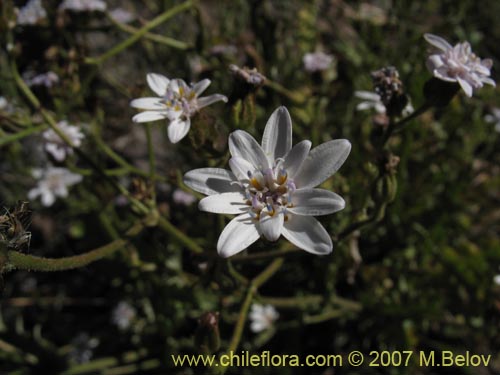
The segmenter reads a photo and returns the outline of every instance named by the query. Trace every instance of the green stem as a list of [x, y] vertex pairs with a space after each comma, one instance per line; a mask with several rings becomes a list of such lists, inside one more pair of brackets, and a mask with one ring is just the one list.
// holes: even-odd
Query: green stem
[[200, 246], [194, 241], [186, 235], [173, 225], [167, 220], [161, 216], [158, 221], [158, 227], [162, 229], [166, 232], [170, 234], [176, 239], [187, 247], [191, 251], [196, 254], [201, 254], [204, 252], [202, 247]]
[[152, 200], [153, 204], [156, 204], [156, 190], [154, 182], [156, 180], [155, 175], [155, 159], [153, 141], [152, 142], [151, 123], [145, 124], [145, 128], [147, 143], [148, 154], [149, 164], [149, 177], [152, 184]]
[[34, 126], [18, 132], [16, 133], [3, 136], [0, 140], [0, 147], [12, 142], [16, 141], [28, 136], [46, 129], [47, 125], [43, 124], [43, 125]]
[[306, 101], [305, 100], [304, 96], [295, 93], [287, 89], [280, 84], [276, 82], [266, 79], [264, 85], [265, 86], [282, 95], [286, 97], [292, 101], [298, 104], [302, 104]]
[[168, 10], [155, 18], [136, 31], [134, 34], [105, 53], [98, 57], [92, 58], [90, 57], [85, 59], [85, 63], [90, 64], [94, 64], [98, 65], [102, 63], [111, 57], [121, 52], [135, 43], [142, 37], [150, 30], [160, 25], [177, 14], [192, 7], [193, 5], [192, 1], [189, 0], [185, 2]]

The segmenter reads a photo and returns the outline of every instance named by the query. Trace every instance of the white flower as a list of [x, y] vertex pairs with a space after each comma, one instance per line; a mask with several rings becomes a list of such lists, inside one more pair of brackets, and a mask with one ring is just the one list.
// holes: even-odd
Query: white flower
[[105, 11], [107, 7], [105, 1], [99, 0], [65, 0], [59, 5], [59, 10], [63, 11], [64, 10], [68, 10], [76, 12], [82, 12], [101, 11]]
[[176, 189], [173, 194], [173, 199], [175, 203], [184, 205], [188, 206], [195, 202], [196, 201], [196, 197], [194, 195], [184, 191], [180, 189]]
[[59, 78], [56, 73], [51, 71], [33, 76], [33, 72], [28, 72], [23, 75], [23, 78], [28, 86], [44, 86], [48, 88], [52, 87], [55, 84], [59, 82]]
[[250, 328], [252, 332], [257, 333], [261, 332], [272, 327], [273, 323], [279, 318], [279, 314], [274, 307], [270, 305], [252, 304], [251, 309], [249, 314], [249, 318], [251, 322]]
[[500, 108], [492, 108], [491, 113], [486, 115], [484, 118], [486, 122], [495, 124], [495, 130], [498, 132], [500, 132]]
[[333, 56], [326, 54], [323, 52], [315, 52], [313, 53], [306, 53], [303, 57], [303, 63], [306, 70], [310, 72], [322, 71], [328, 69], [331, 65], [334, 59]]
[[233, 132], [229, 137], [229, 147], [232, 157], [229, 161], [231, 171], [215, 168], [204, 168], [191, 171], [185, 174], [184, 182], [195, 191], [208, 195], [199, 202], [199, 210], [224, 214], [239, 214], [225, 228], [219, 237], [217, 249], [220, 256], [229, 257], [248, 247], [262, 235], [269, 241], [276, 241], [282, 235], [299, 248], [314, 254], [329, 254], [332, 250], [332, 241], [330, 236], [321, 224], [313, 216], [330, 214], [344, 208], [345, 202], [338, 194], [322, 189], [314, 189], [338, 170], [346, 159], [352, 147], [348, 140], [332, 140], [321, 145], [310, 151], [311, 142], [307, 140], [301, 142], [292, 147], [292, 126], [290, 116], [285, 107], [279, 107], [271, 116], [266, 125], [261, 145], [247, 132], [240, 130]]
[[112, 313], [112, 321], [119, 329], [123, 330], [127, 329], [130, 325], [131, 321], [135, 318], [136, 314], [135, 310], [128, 302], [122, 301], [115, 307]]
[[189, 87], [182, 79], [174, 79], [170, 80], [164, 76], [159, 74], [151, 73], [147, 75], [147, 80], [149, 87], [160, 97], [149, 97], [132, 100], [131, 106], [145, 111], [138, 114], [133, 117], [133, 122], [147, 122], [160, 120], [165, 118], [169, 120], [168, 133], [169, 138], [172, 143], [176, 143], [186, 136], [190, 128], [191, 123], [190, 119], [198, 110], [215, 102], [220, 101], [227, 102], [227, 97], [220, 94], [214, 94], [206, 97], [198, 98], [207, 89], [211, 82], [209, 79], [205, 79]]
[[386, 114], [386, 106], [382, 103], [380, 95], [373, 92], [365, 91], [355, 91], [354, 95], [358, 98], [365, 100], [356, 106], [356, 110], [361, 111], [370, 109], [374, 109], [377, 113], [382, 114]]
[[47, 14], [45, 10], [42, 5], [41, 0], [30, 0], [26, 5], [19, 10], [17, 17], [17, 25], [34, 25], [38, 23], [42, 19], [46, 18]]
[[493, 280], [495, 284], [500, 286], [500, 274], [496, 275], [495, 275]]
[[[72, 154], [73, 152], [72, 148], [65, 143], [53, 129], [48, 129], [43, 133], [43, 137], [45, 140], [45, 150], [54, 157], [55, 160], [61, 162], [65, 160], [67, 156]], [[84, 137], [84, 133], [81, 133], [80, 128], [76, 126], [70, 125], [65, 121], [61, 121], [57, 123], [57, 127], [63, 132], [75, 147], [79, 147]]]
[[122, 8], [116, 8], [109, 12], [109, 16], [116, 22], [121, 23], [128, 23], [134, 20], [135, 19], [135, 15], [128, 11]]
[[472, 96], [474, 90], [481, 88], [485, 84], [495, 86], [495, 82], [490, 78], [490, 70], [493, 63], [491, 59], [481, 59], [472, 53], [470, 44], [467, 42], [459, 43], [454, 46], [450, 45], [447, 41], [440, 37], [432, 34], [423, 34], [426, 41], [435, 47], [435, 51], [428, 57], [426, 66], [435, 77], [448, 82], [458, 82], [468, 97]]
[[28, 192], [28, 198], [32, 200], [40, 196], [42, 204], [47, 207], [52, 205], [55, 201], [56, 197], [68, 197], [68, 187], [78, 183], [82, 180], [82, 176], [71, 172], [67, 168], [53, 167], [49, 167], [44, 170], [40, 169], [34, 169], [32, 174], [38, 181], [37, 186]]

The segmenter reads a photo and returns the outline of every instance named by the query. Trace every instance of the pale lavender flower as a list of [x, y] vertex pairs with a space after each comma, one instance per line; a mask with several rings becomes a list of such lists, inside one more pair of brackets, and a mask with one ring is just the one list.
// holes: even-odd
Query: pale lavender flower
[[65, 0], [60, 4], [59, 9], [60, 11], [69, 10], [75, 12], [84, 12], [99, 11], [104, 12], [107, 7], [106, 2], [101, 0]]
[[423, 34], [426, 41], [432, 45], [435, 49], [427, 59], [427, 67], [434, 76], [439, 79], [450, 82], [458, 82], [468, 97], [472, 96], [474, 90], [481, 88], [485, 84], [495, 86], [495, 81], [489, 78], [491, 68], [493, 63], [491, 59], [481, 59], [472, 53], [470, 44], [467, 42], [459, 43], [454, 46], [450, 45], [447, 41], [440, 37], [432, 34]]
[[99, 339], [89, 336], [89, 334], [84, 332], [77, 335], [71, 342], [72, 348], [68, 355], [70, 359], [76, 363], [81, 364], [89, 362], [93, 355], [93, 351], [99, 344]]
[[223, 257], [229, 257], [243, 250], [263, 236], [270, 241], [276, 241], [282, 235], [296, 246], [313, 254], [322, 255], [330, 253], [333, 247], [330, 235], [314, 216], [330, 214], [343, 209], [346, 203], [340, 196], [327, 190], [314, 188], [335, 173], [345, 161], [351, 149], [351, 144], [346, 139], [334, 140], [324, 143], [310, 151], [311, 142], [307, 140], [301, 142], [292, 147], [292, 127], [290, 115], [285, 107], [281, 107], [273, 112], [265, 128], [261, 146], [248, 132], [237, 130], [229, 135], [229, 148], [232, 158], [228, 161], [231, 171], [215, 168], [196, 169], [185, 174], [184, 181], [192, 189], [209, 196], [199, 201], [199, 210], [215, 213], [237, 215], [224, 229], [219, 238], [217, 246], [218, 253]]
[[192, 204], [196, 201], [196, 197], [194, 195], [184, 191], [180, 189], [176, 189], [173, 194], [173, 199], [175, 203], [184, 205], [188, 206]]
[[[53, 129], [48, 129], [42, 134], [45, 141], [45, 145], [44, 147], [47, 152], [53, 156], [56, 161], [61, 162], [65, 160], [67, 156], [73, 154], [73, 149], [63, 141]], [[79, 127], [73, 125], [69, 125], [67, 121], [59, 121], [56, 126], [62, 131], [75, 147], [80, 147], [84, 136]]]
[[128, 302], [122, 301], [115, 307], [112, 313], [112, 321], [118, 328], [122, 330], [126, 330], [130, 326], [131, 322], [136, 316], [136, 311]]
[[218, 101], [222, 101], [227, 102], [227, 97], [220, 94], [215, 94], [205, 97], [199, 97], [208, 87], [212, 81], [205, 79], [195, 84], [189, 86], [181, 79], [171, 79], [159, 74], [151, 73], [147, 75], [147, 81], [150, 88], [160, 97], [149, 97], [132, 100], [130, 104], [132, 107], [145, 110], [133, 117], [133, 122], [149, 122], [164, 119], [169, 119], [168, 134], [169, 138], [172, 143], [176, 143], [186, 136], [191, 126], [191, 117], [202, 108]]
[[30, 72], [26, 73], [23, 77], [25, 81], [28, 86], [42, 86], [42, 85], [48, 88], [50, 88], [55, 84], [59, 83], [59, 78], [56, 73], [55, 73], [51, 71], [45, 73], [33, 76], [32, 77]]
[[329, 68], [333, 62], [334, 58], [332, 56], [320, 51], [321, 52], [307, 53], [303, 56], [303, 62], [305, 69], [309, 72], [323, 71]]
[[26, 3], [26, 5], [19, 9], [17, 17], [17, 25], [33, 25], [37, 24], [41, 20], [46, 18], [47, 14], [40, 0], [31, 0]]
[[109, 16], [116, 22], [121, 23], [128, 23], [134, 20], [135, 19], [135, 15], [128, 11], [122, 8], [116, 8], [109, 12]]
[[270, 305], [252, 304], [251, 309], [249, 315], [250, 323], [251, 321], [250, 327], [251, 331], [255, 333], [259, 333], [272, 327], [275, 321], [279, 318], [279, 314], [274, 307]]
[[495, 131], [500, 132], [500, 108], [492, 108], [491, 113], [486, 115], [484, 118], [485, 121], [489, 123], [494, 123], [495, 125]]
[[31, 200], [35, 199], [40, 196], [42, 204], [47, 207], [51, 206], [55, 201], [57, 196], [64, 198], [68, 196], [68, 187], [76, 184], [82, 181], [83, 177], [82, 176], [71, 172], [66, 168], [54, 167], [49, 167], [45, 169], [34, 169], [32, 172], [33, 177], [38, 180], [37, 186], [28, 192], [28, 198]]

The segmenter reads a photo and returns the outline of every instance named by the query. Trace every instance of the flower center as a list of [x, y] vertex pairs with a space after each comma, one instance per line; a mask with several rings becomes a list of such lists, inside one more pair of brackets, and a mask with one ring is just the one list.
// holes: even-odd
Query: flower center
[[176, 112], [180, 112], [187, 117], [191, 117], [197, 110], [197, 106], [196, 93], [185, 82], [181, 81], [176, 81], [177, 88], [173, 87], [172, 83], [169, 84], [163, 97], [163, 101], [166, 106]]
[[293, 180], [289, 178], [286, 170], [282, 166], [282, 160], [278, 159], [275, 163], [273, 168], [262, 170], [248, 171], [248, 182], [244, 183], [244, 186], [247, 203], [250, 207], [249, 213], [256, 219], [260, 219], [261, 214], [272, 216], [282, 213], [287, 220], [286, 211], [287, 207], [293, 207], [292, 199], [292, 195], [296, 188]]

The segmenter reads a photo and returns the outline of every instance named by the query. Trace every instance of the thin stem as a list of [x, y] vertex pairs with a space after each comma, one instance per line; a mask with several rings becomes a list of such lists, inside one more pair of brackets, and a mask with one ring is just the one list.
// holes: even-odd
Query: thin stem
[[156, 190], [154, 182], [155, 180], [155, 161], [154, 148], [152, 138], [151, 129], [151, 123], [145, 124], [145, 128], [147, 143], [148, 154], [149, 164], [149, 177], [152, 184], [152, 200], [153, 204], [156, 204]]
[[166, 232], [170, 234], [176, 239], [187, 247], [191, 251], [196, 254], [201, 254], [204, 252], [202, 247], [200, 246], [194, 241], [186, 235], [164, 218], [160, 217], [158, 220], [158, 227], [162, 229]]
[[413, 112], [408, 116], [402, 119], [394, 124], [394, 131], [397, 133], [403, 130], [404, 127], [406, 127], [407, 123], [411, 120], [418, 117], [429, 109], [432, 108], [432, 104], [429, 102], [424, 102], [418, 109]]
[[42, 125], [34, 126], [18, 132], [16, 133], [3, 136], [0, 140], [0, 147], [26, 137], [39, 132], [46, 129], [48, 125], [44, 124]]
[[286, 97], [292, 101], [298, 104], [302, 104], [306, 101], [305, 100], [304, 96], [295, 93], [287, 89], [280, 84], [276, 82], [266, 79], [263, 85], [282, 95]]
[[138, 29], [135, 33], [125, 40], [98, 57], [92, 58], [90, 57], [85, 59], [85, 63], [90, 64], [94, 64], [98, 65], [102, 63], [111, 57], [121, 52], [127, 48], [134, 44], [150, 30], [160, 25], [177, 14], [192, 7], [193, 5], [192, 1], [188, 0], [188, 1], [171, 8], [144, 25], [142, 28]]

